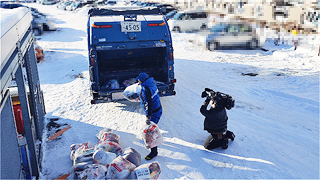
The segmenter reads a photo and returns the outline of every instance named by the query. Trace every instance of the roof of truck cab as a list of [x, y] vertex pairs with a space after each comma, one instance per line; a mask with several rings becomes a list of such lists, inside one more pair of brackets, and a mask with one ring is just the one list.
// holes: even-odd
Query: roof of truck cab
[[[91, 20], [94, 22], [119, 22], [124, 21], [124, 16], [122, 15], [116, 15], [114, 16], [97, 16], [91, 17]], [[137, 21], [162, 21], [164, 20], [162, 16], [163, 15], [137, 15]]]

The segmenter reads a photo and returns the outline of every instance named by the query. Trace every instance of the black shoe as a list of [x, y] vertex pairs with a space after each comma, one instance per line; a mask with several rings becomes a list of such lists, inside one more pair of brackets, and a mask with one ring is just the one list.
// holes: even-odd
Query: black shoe
[[223, 149], [227, 149], [228, 147], [228, 139], [226, 138], [222, 138], [224, 139], [221, 139], [220, 143], [221, 141], [221, 148]]
[[158, 155], [157, 148], [158, 147], [153, 147], [155, 148], [151, 148], [151, 153], [150, 151], [149, 155], [145, 156], [146, 161], [147, 160], [150, 160], [157, 156]]
[[226, 133], [226, 137], [232, 140], [233, 142], [235, 138], [235, 137], [234, 133], [230, 131], [227, 131]]

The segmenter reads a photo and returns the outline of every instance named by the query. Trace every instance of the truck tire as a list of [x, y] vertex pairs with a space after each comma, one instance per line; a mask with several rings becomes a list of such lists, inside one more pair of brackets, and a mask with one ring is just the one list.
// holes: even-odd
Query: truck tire
[[180, 27], [177, 26], [173, 28], [173, 31], [176, 31], [180, 33], [181, 31]]
[[256, 39], [251, 40], [249, 43], [248, 41], [247, 47], [250, 49], [254, 49], [258, 48], [259, 44], [258, 46], [258, 40]]
[[200, 30], [203, 30], [207, 28], [207, 27], [204, 23], [200, 28]]
[[217, 50], [219, 46], [219, 43], [217, 42], [209, 42], [207, 46], [208, 50], [211, 51]]

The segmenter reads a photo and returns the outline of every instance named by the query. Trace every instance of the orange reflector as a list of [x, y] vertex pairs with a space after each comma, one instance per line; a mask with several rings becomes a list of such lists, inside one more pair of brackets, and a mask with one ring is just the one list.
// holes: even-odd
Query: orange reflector
[[161, 26], [165, 25], [165, 22], [161, 23], [158, 25]]
[[101, 27], [97, 25], [96, 26], [93, 22], [92, 27], [96, 28], [100, 28]]
[[148, 26], [159, 26], [159, 24], [157, 23], [152, 23], [148, 24]]

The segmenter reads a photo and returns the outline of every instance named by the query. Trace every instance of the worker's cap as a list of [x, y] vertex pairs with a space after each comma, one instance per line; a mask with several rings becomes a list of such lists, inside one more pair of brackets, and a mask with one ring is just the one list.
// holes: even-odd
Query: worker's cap
[[138, 80], [139, 80], [143, 82], [147, 79], [148, 79], [148, 75], [145, 73], [140, 73], [138, 77], [135, 78]]

